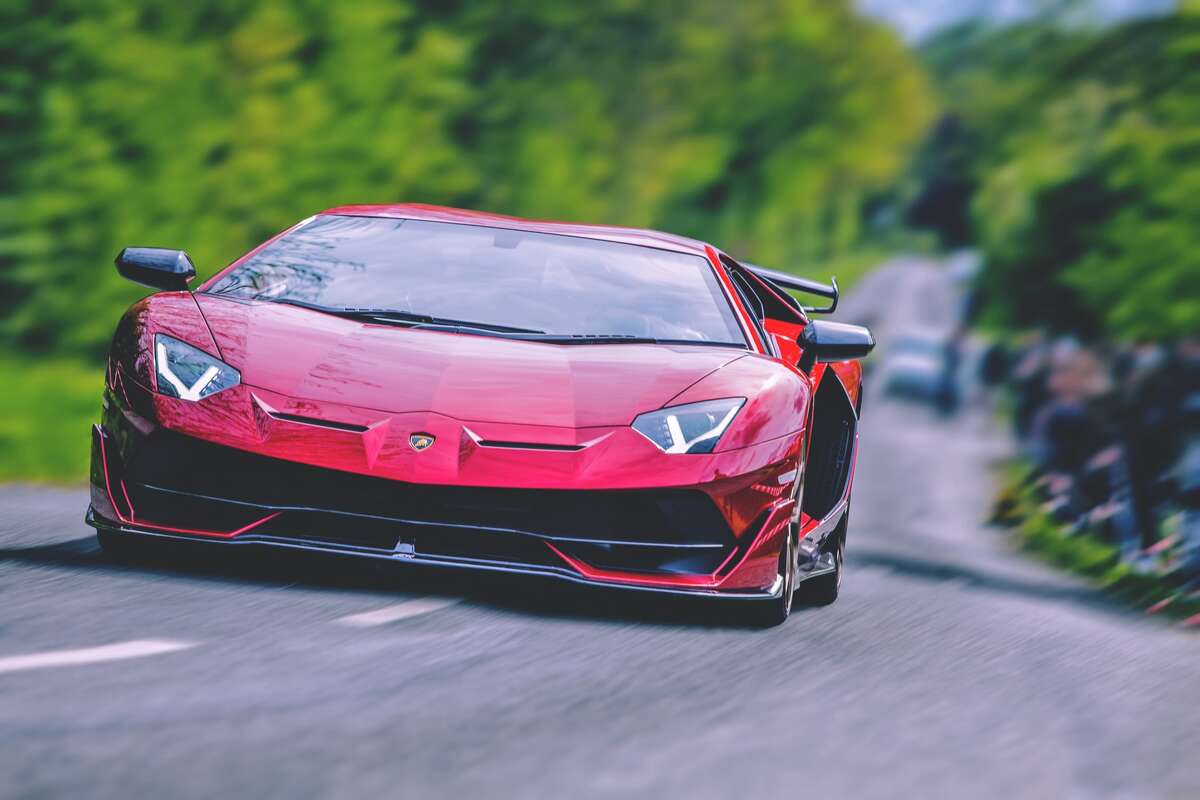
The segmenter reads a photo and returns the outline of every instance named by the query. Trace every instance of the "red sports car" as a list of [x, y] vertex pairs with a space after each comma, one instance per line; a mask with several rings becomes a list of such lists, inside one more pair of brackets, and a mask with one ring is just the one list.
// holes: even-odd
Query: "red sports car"
[[[116, 258], [120, 274], [161, 291], [134, 304], [119, 321], [110, 352], [102, 424], [94, 426], [89, 520], [105, 550], [125, 552], [153, 538], [290, 548], [452, 567], [529, 573], [602, 586], [737, 599], [757, 622], [774, 625], [789, 616], [795, 592], [816, 603], [831, 603], [839, 592], [861, 404], [860, 359], [875, 345], [867, 329], [809, 318], [837, 306], [837, 289], [738, 262], [709, 244], [654, 231], [548, 222], [421, 205], [341, 206], [308, 218], [251, 251], [194, 291], [187, 291], [195, 267], [183, 251], [128, 247]], [[827, 309], [803, 307], [787, 290], [813, 293], [833, 300]]]

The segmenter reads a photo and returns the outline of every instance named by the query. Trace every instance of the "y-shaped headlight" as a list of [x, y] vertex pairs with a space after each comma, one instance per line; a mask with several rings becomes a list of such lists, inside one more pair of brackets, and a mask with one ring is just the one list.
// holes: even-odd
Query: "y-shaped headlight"
[[155, 362], [157, 377], [157, 388], [160, 393], [185, 400], [196, 401], [240, 384], [240, 372], [214, 357], [182, 341], [163, 334], [155, 334]]
[[745, 402], [745, 398], [727, 398], [670, 407], [639, 415], [634, 421], [632, 427], [664, 451], [673, 454], [683, 453], [694, 454], [711, 453], [721, 437]]

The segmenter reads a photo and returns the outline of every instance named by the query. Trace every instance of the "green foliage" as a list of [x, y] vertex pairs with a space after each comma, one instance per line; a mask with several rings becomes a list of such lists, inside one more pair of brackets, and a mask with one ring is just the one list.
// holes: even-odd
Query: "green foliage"
[[[1163, 340], [1200, 331], [1200, 149], [1200, 14], [1184, 9], [1169, 17], [1128, 23], [1108, 30], [1071, 29], [1040, 22], [994, 31], [969, 26], [950, 31], [928, 46], [927, 57], [941, 81], [950, 115], [963, 129], [969, 157], [952, 165], [952, 175], [927, 173], [927, 179], [975, 187], [971, 221], [990, 266], [983, 276], [995, 313], [1010, 323], [1136, 340]], [[940, 223], [959, 224], [949, 216]]]
[[1001, 491], [992, 522], [1011, 528], [1016, 542], [1021, 548], [1056, 566], [1084, 577], [1115, 599], [1131, 607], [1151, 611], [1175, 619], [1188, 618], [1200, 613], [1200, 598], [1185, 576], [1136, 571], [1120, 561], [1119, 549], [1115, 544], [1098, 539], [1086, 532], [1074, 533], [1053, 519], [1042, 507], [1042, 503], [1030, 480], [1032, 472], [1027, 464], [1013, 462], [1003, 470]]
[[79, 481], [85, 479], [91, 440], [88, 427], [99, 419], [104, 370], [73, 359], [46, 360], [0, 354], [0, 377], [6, 389], [0, 393], [0, 480]]
[[0, 38], [7, 56], [0, 68], [0, 112], [6, 132], [0, 150], [0, 345], [97, 358], [107, 343], [115, 317], [141, 290], [116, 277], [110, 259], [125, 244], [187, 248], [205, 276], [299, 218], [335, 204], [416, 201], [462, 205], [510, 213], [666, 228], [718, 241], [738, 254], [781, 267], [843, 257], [861, 244], [864, 205], [893, 181], [930, 118], [933, 100], [922, 70], [891, 32], [854, 14], [850, 0], [665, 0], [661, 2], [534, 0], [465, 4], [404, 0], [326, 3], [315, 0], [55, 0], [11, 0], [0, 5]]

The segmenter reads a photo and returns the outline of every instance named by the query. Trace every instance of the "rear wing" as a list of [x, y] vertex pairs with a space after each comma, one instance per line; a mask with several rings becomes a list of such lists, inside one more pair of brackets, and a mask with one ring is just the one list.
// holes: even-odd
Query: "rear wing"
[[836, 278], [832, 278], [829, 285], [751, 264], [743, 264], [744, 267], [765, 281], [779, 288], [825, 297], [832, 301], [825, 307], [804, 306], [785, 292], [778, 292], [785, 299], [792, 302], [794, 306], [807, 313], [832, 314], [838, 308], [839, 290]]

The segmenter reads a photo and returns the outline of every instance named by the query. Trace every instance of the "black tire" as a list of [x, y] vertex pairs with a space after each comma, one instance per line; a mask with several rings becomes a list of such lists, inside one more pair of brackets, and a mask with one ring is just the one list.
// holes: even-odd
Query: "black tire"
[[797, 599], [803, 604], [813, 606], [826, 606], [832, 604], [838, 598], [844, 570], [844, 554], [849, 512], [846, 511], [834, 532], [830, 535], [822, 549], [821, 553], [834, 555], [835, 570], [831, 573], [825, 574], [800, 583], [797, 592]]
[[748, 606], [747, 613], [747, 621], [755, 627], [766, 628], [778, 626], [787, 620], [791, 612], [796, 585], [796, 550], [794, 536], [789, 533], [780, 554], [778, 578], [782, 578], [783, 586], [779, 596], [764, 600], [745, 601]]

